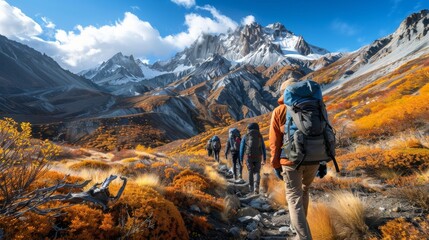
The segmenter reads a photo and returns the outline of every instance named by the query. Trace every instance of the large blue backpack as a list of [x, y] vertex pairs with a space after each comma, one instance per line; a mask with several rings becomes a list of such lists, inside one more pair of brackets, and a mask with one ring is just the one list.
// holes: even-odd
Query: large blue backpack
[[339, 172], [338, 166], [335, 160], [335, 133], [329, 121], [325, 105], [323, 101], [321, 89], [319, 84], [311, 80], [306, 80], [294, 84], [287, 87], [284, 93], [284, 101], [287, 107], [287, 114], [284, 137], [284, 151], [286, 156], [290, 161], [294, 162], [297, 168], [302, 164], [314, 164], [322, 162], [327, 162], [333, 159], [337, 172]]

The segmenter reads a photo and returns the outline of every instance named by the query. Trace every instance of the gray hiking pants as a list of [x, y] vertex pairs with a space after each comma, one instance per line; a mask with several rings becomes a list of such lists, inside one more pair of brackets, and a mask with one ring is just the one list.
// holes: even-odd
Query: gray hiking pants
[[290, 215], [291, 224], [295, 229], [297, 233], [296, 237], [293, 239], [300, 240], [311, 240], [312, 238], [311, 234], [306, 218], [307, 213], [308, 209], [309, 199], [309, 188], [314, 179], [319, 166], [318, 164], [316, 165], [301, 165], [297, 171], [292, 167], [286, 166], [282, 166], [283, 172], [283, 176], [285, 183], [286, 187], [286, 198]]
[[255, 191], [255, 190], [259, 192], [260, 178], [260, 173], [261, 167], [262, 155], [261, 157], [253, 158], [247, 158], [246, 163], [248, 171], [248, 175], [249, 188], [251, 192]]

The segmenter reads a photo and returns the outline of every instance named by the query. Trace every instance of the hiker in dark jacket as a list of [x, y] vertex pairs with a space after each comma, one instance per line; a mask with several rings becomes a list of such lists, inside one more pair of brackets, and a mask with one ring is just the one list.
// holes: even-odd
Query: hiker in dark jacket
[[231, 128], [229, 131], [229, 135], [228, 139], [226, 143], [225, 156], [226, 159], [228, 159], [228, 153], [231, 153], [233, 171], [234, 179], [237, 180], [242, 178], [242, 166], [240, 161], [239, 160], [239, 154], [241, 141], [240, 132], [235, 128]]
[[212, 146], [212, 141], [213, 140], [209, 139], [206, 146], [206, 149], [209, 157], [211, 156], [213, 151]]
[[211, 140], [212, 142], [212, 150], [214, 155], [214, 159], [218, 162], [220, 161], [219, 156], [220, 151], [221, 149], [221, 145], [219, 137], [216, 135], [214, 136], [213, 136]]
[[249, 189], [251, 193], [259, 194], [260, 176], [261, 165], [264, 165], [266, 161], [266, 151], [265, 146], [262, 135], [259, 130], [259, 125], [256, 123], [252, 123], [247, 126], [247, 134], [243, 136], [240, 146], [240, 153], [239, 157], [241, 163], [246, 155], [246, 163], [248, 171], [249, 177]]

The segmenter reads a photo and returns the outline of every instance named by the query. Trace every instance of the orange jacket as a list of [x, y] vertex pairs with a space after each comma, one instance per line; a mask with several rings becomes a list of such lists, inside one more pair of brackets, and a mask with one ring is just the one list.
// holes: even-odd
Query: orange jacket
[[290, 166], [294, 164], [286, 159], [280, 159], [281, 149], [283, 145], [283, 140], [284, 130], [286, 119], [286, 112], [287, 108], [283, 101], [283, 95], [278, 100], [279, 106], [274, 109], [272, 115], [270, 124], [269, 137], [270, 146], [271, 154], [271, 164], [273, 168], [280, 168], [282, 164]]

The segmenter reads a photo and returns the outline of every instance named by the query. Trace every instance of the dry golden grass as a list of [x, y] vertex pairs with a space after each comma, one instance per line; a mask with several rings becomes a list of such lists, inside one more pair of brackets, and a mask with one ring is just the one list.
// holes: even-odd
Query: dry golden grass
[[151, 187], [159, 191], [160, 191], [162, 187], [161, 182], [159, 176], [152, 174], [144, 174], [139, 176], [138, 175], [135, 179], [131, 180], [137, 184], [135, 185], [142, 186], [146, 186]]
[[425, 185], [421, 186], [405, 187], [401, 188], [393, 189], [389, 191], [389, 195], [405, 199], [415, 206], [421, 208], [422, 208], [427, 211], [429, 210], [429, 187], [428, 185]]
[[108, 163], [100, 161], [92, 160], [85, 160], [78, 162], [71, 165], [69, 167], [71, 170], [78, 171], [86, 169], [95, 169], [104, 171], [109, 170], [112, 168]]
[[326, 203], [314, 203], [309, 206], [307, 218], [313, 239], [322, 240], [334, 240], [336, 235], [334, 225], [331, 219], [332, 214], [332, 210], [328, 207]]
[[365, 216], [366, 210], [365, 203], [357, 196], [350, 192], [341, 191], [333, 193], [333, 200], [331, 204], [332, 208], [336, 211], [331, 216], [335, 227], [335, 231], [338, 238], [343, 239], [358, 239], [368, 233], [368, 227], [365, 222]]
[[207, 177], [213, 182], [217, 184], [219, 186], [226, 186], [227, 182], [225, 178], [218, 173], [213, 167], [207, 165], [204, 172]]

